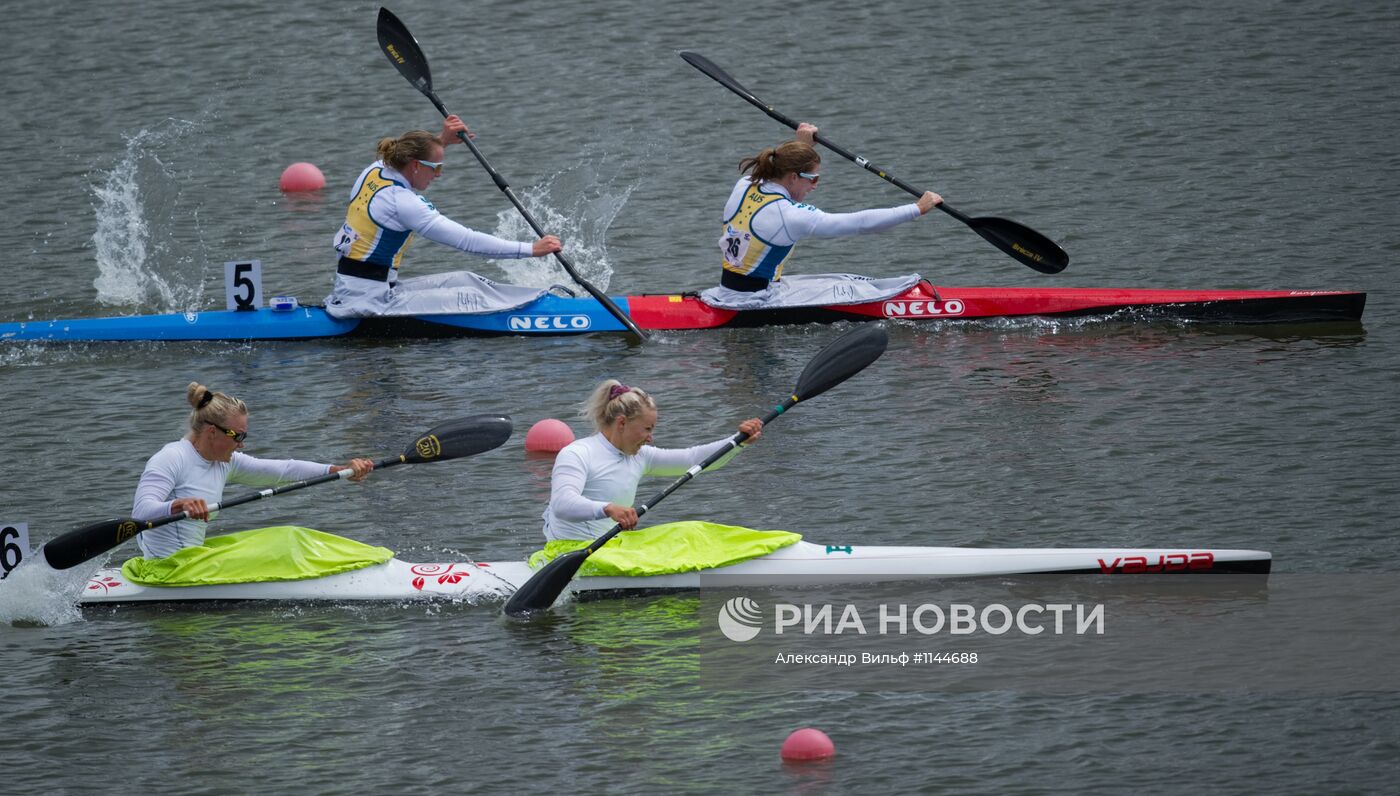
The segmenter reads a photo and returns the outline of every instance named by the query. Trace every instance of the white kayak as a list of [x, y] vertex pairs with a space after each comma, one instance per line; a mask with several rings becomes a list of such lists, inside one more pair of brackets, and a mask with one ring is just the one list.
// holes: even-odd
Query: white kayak
[[[570, 587], [582, 598], [700, 589], [706, 577], [732, 575], [784, 585], [852, 584], [982, 576], [1041, 574], [1268, 574], [1273, 556], [1259, 550], [1176, 548], [1037, 548], [1003, 549], [821, 545], [803, 541], [730, 566], [675, 574], [632, 577], [576, 577]], [[223, 600], [362, 601], [448, 600], [473, 602], [504, 600], [535, 572], [523, 561], [490, 562], [414, 563], [394, 560], [335, 575], [301, 580], [190, 586], [147, 586], [128, 581], [119, 569], [99, 569], [91, 578], [80, 599], [81, 604]]]

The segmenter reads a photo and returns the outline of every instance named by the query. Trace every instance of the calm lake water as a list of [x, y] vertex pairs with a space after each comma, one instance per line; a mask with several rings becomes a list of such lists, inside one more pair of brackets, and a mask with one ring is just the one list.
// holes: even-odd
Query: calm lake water
[[[1397, 407], [1400, 367], [1393, 277], [1400, 201], [1400, 12], [1392, 3], [1019, 1], [998, 6], [722, 3], [405, 3], [394, 8], [429, 54], [438, 95], [478, 133], [477, 144], [591, 279], [614, 294], [703, 289], [715, 280], [718, 215], [741, 160], [789, 132], [675, 57], [682, 48], [705, 53], [766, 101], [971, 215], [1004, 215], [1048, 234], [1072, 255], [1069, 270], [1051, 278], [1029, 271], [940, 213], [881, 236], [804, 244], [791, 272], [922, 273], [938, 284], [1361, 289], [1371, 294], [1363, 326], [1226, 328], [1103, 319], [890, 327], [889, 353], [857, 378], [775, 422], [752, 451], [673, 495], [654, 515], [793, 530], [822, 543], [1010, 547], [1182, 545], [1272, 550], [1276, 572], [1381, 576], [1400, 555]], [[679, 596], [572, 604], [529, 626], [503, 622], [497, 604], [72, 608], [3, 583], [0, 611], [44, 616], [0, 625], [2, 791], [207, 793], [508, 792], [1390, 792], [1400, 734], [1395, 692], [1230, 690], [1048, 693], [838, 687], [755, 692], [709, 688], [698, 670], [699, 599]], [[375, 4], [314, 0], [297, 4], [59, 3], [7, 7], [0, 130], [13, 166], [0, 237], [11, 261], [0, 321], [222, 307], [224, 261], [260, 258], [267, 290], [317, 302], [328, 292], [344, 194], [382, 136], [437, 123], [435, 109], [388, 65], [375, 44]], [[75, 526], [127, 512], [145, 458], [182, 432], [184, 384], [194, 379], [241, 396], [253, 407], [249, 453], [325, 460], [390, 455], [438, 421], [483, 411], [512, 414], [519, 433], [503, 448], [465, 461], [382, 472], [361, 486], [329, 485], [224, 512], [218, 531], [296, 522], [391, 548], [408, 561], [517, 559], [537, 547], [550, 462], [524, 456], [523, 431], [543, 417], [568, 419], [594, 382], [610, 375], [652, 391], [662, 403], [658, 445], [714, 440], [784, 397], [811, 356], [843, 326], [663, 333], [639, 348], [618, 337], [377, 342], [9, 346], [0, 347], [0, 521], [27, 522], [35, 545]], [[477, 228], [523, 239], [527, 228], [468, 153], [456, 147], [429, 196], [449, 216]], [[903, 193], [830, 154], [812, 202], [833, 212], [902, 203]], [[406, 258], [407, 274], [469, 267], [495, 279], [543, 285], [567, 280], [549, 264], [483, 262], [422, 242]], [[800, 726], [824, 728], [840, 754], [824, 766], [782, 766], [777, 747]], [[280, 195], [280, 170], [301, 159], [318, 164], [329, 183], [319, 196]]]

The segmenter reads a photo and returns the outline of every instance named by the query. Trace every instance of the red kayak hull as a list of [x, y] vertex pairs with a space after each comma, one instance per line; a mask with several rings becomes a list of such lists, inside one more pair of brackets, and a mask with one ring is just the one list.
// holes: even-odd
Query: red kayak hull
[[644, 330], [670, 330], [765, 326], [777, 324], [881, 319], [930, 320], [970, 320], [994, 318], [1104, 316], [1122, 312], [1141, 317], [1228, 323], [1264, 323], [1359, 322], [1366, 302], [1365, 292], [1284, 290], [1155, 290], [1108, 288], [974, 287], [934, 287], [925, 282], [898, 296], [884, 301], [850, 305], [738, 311], [714, 308], [702, 303], [696, 294], [642, 295], [628, 297], [629, 316]]

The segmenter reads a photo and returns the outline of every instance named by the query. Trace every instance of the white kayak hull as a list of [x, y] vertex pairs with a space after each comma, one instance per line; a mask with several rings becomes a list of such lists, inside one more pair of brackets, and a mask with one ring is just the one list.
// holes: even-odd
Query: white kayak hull
[[[698, 589], [706, 576], [729, 575], [757, 579], [770, 578], [781, 585], [859, 583], [1023, 574], [1091, 574], [1112, 575], [1157, 574], [1269, 573], [1272, 554], [1263, 551], [1178, 548], [1047, 548], [995, 549], [928, 547], [831, 546], [800, 542], [760, 557], [721, 568], [675, 574], [639, 577], [575, 577], [570, 589], [581, 594], [668, 592]], [[393, 559], [384, 563], [336, 575], [304, 580], [173, 587], [140, 585], [127, 580], [118, 569], [101, 569], [92, 576], [79, 601], [84, 604], [139, 602], [269, 600], [350, 602], [426, 600], [495, 601], [509, 596], [534, 573], [523, 561], [485, 563], [463, 562], [416, 564]]]

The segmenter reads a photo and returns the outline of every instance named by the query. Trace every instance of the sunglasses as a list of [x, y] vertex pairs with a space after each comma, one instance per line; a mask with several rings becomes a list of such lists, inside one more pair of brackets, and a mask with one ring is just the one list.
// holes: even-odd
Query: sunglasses
[[435, 175], [440, 175], [442, 171], [445, 162], [436, 162], [419, 159], [416, 159], [418, 163], [434, 171]]
[[798, 176], [810, 180], [814, 185], [818, 183], [820, 176], [819, 174], [805, 172], [803, 171], [799, 171]]
[[217, 429], [237, 443], [241, 443], [245, 441], [247, 437], [247, 432], [237, 432], [215, 423], [210, 423], [210, 425]]

